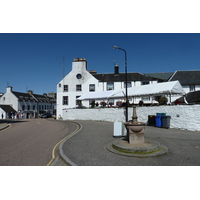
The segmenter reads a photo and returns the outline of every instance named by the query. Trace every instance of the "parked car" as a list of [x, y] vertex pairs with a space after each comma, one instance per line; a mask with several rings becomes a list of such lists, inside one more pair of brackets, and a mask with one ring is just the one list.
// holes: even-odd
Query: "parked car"
[[49, 113], [45, 113], [41, 115], [41, 118], [51, 118], [53, 116]]

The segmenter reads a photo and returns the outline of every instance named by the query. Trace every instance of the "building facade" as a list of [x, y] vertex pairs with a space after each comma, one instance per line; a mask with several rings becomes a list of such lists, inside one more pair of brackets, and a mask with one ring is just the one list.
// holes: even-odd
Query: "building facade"
[[0, 105], [0, 119], [4, 119], [13, 118], [16, 116], [17, 111], [13, 109], [10, 105]]
[[184, 89], [186, 93], [197, 91], [199, 91], [200, 89], [200, 71], [198, 70], [193, 70], [189, 71], [178, 71], [174, 72], [172, 76], [170, 77], [168, 81], [172, 81], [179, 80], [180, 83]]
[[[77, 106], [89, 107], [93, 100], [78, 101], [77, 98], [84, 94], [88, 92], [94, 92], [110, 90], [116, 90], [121, 89], [126, 87], [125, 77], [125, 73], [119, 73], [119, 67], [117, 66], [114, 67], [114, 72], [109, 74], [98, 74], [93, 71], [87, 71], [87, 61], [82, 58], [75, 58], [72, 63], [72, 69], [57, 85], [57, 119], [62, 118], [62, 113], [64, 109], [79, 107]], [[131, 87], [143, 85], [148, 84], [153, 84], [163, 80], [155, 78], [139, 73], [127, 73], [127, 87]], [[154, 100], [150, 97], [136, 98], [129, 98], [129, 103], [138, 103], [142, 100], [146, 102], [150, 103]], [[113, 99], [106, 103], [113, 105], [117, 105], [117, 103], [125, 101], [124, 99]], [[103, 100], [95, 100], [95, 104], [100, 105]]]
[[51, 97], [46, 96], [48, 95], [44, 95], [32, 94], [34, 93], [30, 90], [26, 93], [16, 92], [12, 90], [12, 86], [11, 88], [10, 86], [6, 88], [6, 93], [1, 96], [0, 100], [0, 104], [3, 105], [8, 105], [12, 107], [16, 112], [17, 117], [22, 118], [27, 118], [34, 117], [32, 118], [38, 117], [43, 113], [48, 112], [52, 114], [55, 113], [56, 105], [56, 99]]
[[[105, 74], [98, 74], [94, 71], [87, 71], [87, 61], [82, 58], [75, 58], [72, 63], [72, 69], [57, 85], [57, 119], [62, 118], [63, 110], [70, 108], [85, 107], [90, 107], [93, 103], [100, 106], [102, 102], [115, 106], [119, 106], [119, 103], [125, 102], [125, 99], [109, 99], [106, 103], [105, 99], [96, 99], [78, 101], [77, 98], [86, 93], [91, 92], [97, 92], [109, 90], [117, 90], [122, 89], [126, 87], [125, 77], [125, 73], [120, 73], [118, 65], [114, 67], [113, 73]], [[150, 73], [146, 74], [138, 73], [127, 73], [127, 87], [132, 87], [144, 85], [149, 84], [153, 84], [161, 82], [165, 82], [178, 80], [182, 86], [186, 93], [200, 90], [200, 71], [182, 71], [159, 73]], [[142, 101], [144, 104], [148, 105], [158, 103], [155, 99], [155, 97], [149, 96], [144, 97], [129, 97], [129, 104], [138, 104]], [[170, 95], [170, 97], [166, 96], [168, 99], [168, 103], [172, 102], [181, 97], [180, 95]]]

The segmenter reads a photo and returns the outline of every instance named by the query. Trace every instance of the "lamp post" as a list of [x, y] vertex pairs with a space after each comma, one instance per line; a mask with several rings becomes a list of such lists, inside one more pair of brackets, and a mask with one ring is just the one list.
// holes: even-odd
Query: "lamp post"
[[127, 54], [125, 50], [121, 48], [120, 48], [117, 46], [113, 46], [113, 49], [118, 49], [124, 51], [125, 55], [125, 82], [126, 86], [125, 89], [126, 103], [125, 107], [126, 111], [126, 115], [125, 113], [126, 118], [126, 122], [128, 122], [128, 96], [127, 81]]

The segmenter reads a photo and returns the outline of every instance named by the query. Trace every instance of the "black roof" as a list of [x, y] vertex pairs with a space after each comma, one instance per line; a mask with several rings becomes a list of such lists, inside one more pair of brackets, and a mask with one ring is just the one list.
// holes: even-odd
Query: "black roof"
[[200, 71], [198, 70], [194, 71], [176, 71], [169, 80], [169, 81], [173, 81], [177, 80], [179, 81], [181, 85], [200, 85]]
[[16, 113], [16, 109], [15, 111], [10, 105], [0, 105], [1, 110], [2, 108], [6, 113], [13, 112], [11, 113]]
[[12, 92], [19, 100], [20, 101], [31, 101], [32, 102], [36, 100], [32, 97], [30, 97], [32, 96], [27, 93], [24, 93], [12, 91]]
[[[125, 80], [125, 73], [112, 73], [110, 74], [93, 74], [93, 76], [101, 82], [124, 82]], [[127, 73], [127, 81], [149, 81], [158, 80], [158, 78], [151, 77], [149, 76], [145, 76], [144, 74], [138, 73]]]
[[160, 73], [145, 73], [146, 76], [150, 76], [156, 78], [161, 79], [165, 81], [168, 81], [170, 77], [175, 73], [173, 72], [162, 72]]
[[54, 103], [57, 101], [54, 98], [43, 95], [34, 94], [30, 95], [29, 93], [24, 93], [12, 91], [12, 92], [19, 100], [20, 101], [26, 101], [35, 102], [35, 101], [39, 102]]
[[[191, 92], [187, 93], [186, 99], [188, 103], [200, 104], [200, 91], [193, 91], [195, 92]], [[181, 103], [184, 103], [184, 101], [183, 97], [180, 97], [179, 100]]]

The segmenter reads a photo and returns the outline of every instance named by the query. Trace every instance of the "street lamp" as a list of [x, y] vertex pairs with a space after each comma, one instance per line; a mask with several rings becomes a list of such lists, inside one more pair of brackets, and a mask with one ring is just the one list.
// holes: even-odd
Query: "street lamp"
[[126, 116], [125, 114], [126, 118], [126, 122], [128, 122], [128, 97], [127, 82], [127, 54], [125, 50], [121, 48], [120, 48], [117, 46], [113, 46], [113, 49], [118, 49], [124, 51], [125, 55], [125, 82], [126, 86], [125, 89], [126, 103], [125, 107], [126, 111]]

